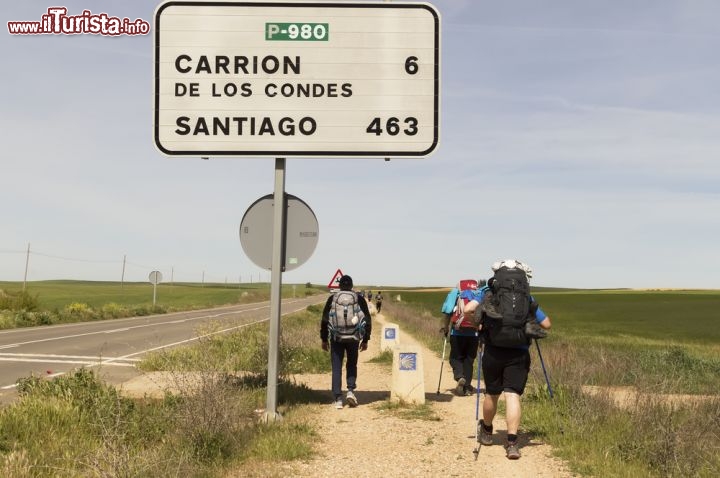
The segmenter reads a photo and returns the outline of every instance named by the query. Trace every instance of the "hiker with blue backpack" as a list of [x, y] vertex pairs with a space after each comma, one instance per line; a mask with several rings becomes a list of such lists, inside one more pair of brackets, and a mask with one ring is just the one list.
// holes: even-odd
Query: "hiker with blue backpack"
[[454, 393], [459, 396], [473, 395], [474, 390], [472, 385], [473, 369], [479, 345], [478, 329], [473, 316], [473, 312], [465, 309], [465, 304], [471, 301], [480, 302], [487, 288], [484, 280], [479, 281], [471, 280], [461, 280], [457, 288], [453, 288], [448, 294], [441, 310], [444, 316], [441, 331], [447, 340], [449, 335], [450, 349], [449, 360], [456, 383]]
[[323, 351], [330, 351], [332, 370], [332, 391], [334, 399], [333, 403], [336, 409], [343, 409], [342, 382], [342, 368], [345, 355], [347, 355], [346, 369], [347, 403], [350, 407], [356, 407], [358, 402], [354, 392], [356, 388], [358, 356], [360, 351], [366, 351], [371, 333], [371, 317], [366, 300], [359, 294], [353, 291], [353, 279], [347, 275], [343, 275], [339, 280], [339, 289], [328, 297], [322, 315], [320, 327], [320, 335]]
[[482, 408], [482, 418], [477, 425], [477, 440], [483, 445], [493, 445], [493, 422], [500, 394], [505, 393], [507, 430], [506, 455], [508, 459], [519, 459], [518, 434], [521, 415], [521, 397], [526, 386], [530, 365], [529, 347], [531, 340], [545, 337], [551, 325], [550, 319], [530, 294], [529, 279], [532, 275], [532, 269], [521, 261], [508, 260], [492, 264], [494, 276], [488, 280], [488, 290], [479, 301], [473, 300], [466, 305], [466, 311], [475, 311], [480, 314], [478, 323], [484, 343], [482, 371], [486, 391]]

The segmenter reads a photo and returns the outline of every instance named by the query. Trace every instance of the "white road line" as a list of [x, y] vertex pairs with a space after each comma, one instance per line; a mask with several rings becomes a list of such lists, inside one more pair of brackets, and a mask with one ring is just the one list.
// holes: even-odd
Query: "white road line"
[[[0, 357], [4, 357], [11, 358], [15, 357], [20, 358], [32, 358], [30, 357], [39, 358], [64, 359], [69, 359], [90, 360], [94, 361], [101, 360], [106, 360], [113, 361], [119, 359], [116, 357], [88, 356], [63, 355], [53, 354], [30, 354], [24, 353], [20, 354], [6, 353], [0, 353]], [[138, 361], [141, 359], [124, 359], [130, 361]]]
[[133, 367], [136, 365], [132, 363], [119, 363], [113, 360], [111, 361], [106, 361], [102, 360], [98, 361], [76, 360], [45, 359], [19, 358], [14, 358], [0, 357], [0, 361], [5, 362], [39, 363], [71, 364], [81, 364], [87, 366], [110, 365], [129, 367]]

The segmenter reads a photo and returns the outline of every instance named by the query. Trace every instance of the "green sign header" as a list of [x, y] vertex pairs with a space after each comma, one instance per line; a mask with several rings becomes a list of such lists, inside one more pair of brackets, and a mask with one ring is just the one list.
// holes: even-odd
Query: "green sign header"
[[329, 23], [265, 23], [265, 39], [269, 41], [328, 41], [329, 37]]

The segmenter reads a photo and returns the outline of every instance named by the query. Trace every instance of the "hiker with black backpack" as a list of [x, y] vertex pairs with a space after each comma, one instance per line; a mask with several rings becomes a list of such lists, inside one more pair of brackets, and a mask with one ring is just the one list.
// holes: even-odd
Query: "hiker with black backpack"
[[518, 432], [521, 415], [521, 397], [525, 388], [530, 368], [530, 358], [529, 347], [531, 340], [544, 337], [551, 326], [550, 318], [544, 313], [530, 294], [529, 279], [533, 275], [530, 267], [517, 260], [507, 260], [493, 264], [492, 269], [495, 275], [488, 281], [489, 289], [480, 302], [472, 301], [466, 305], [466, 312], [479, 310], [479, 326], [484, 344], [482, 371], [486, 391], [481, 412], [483, 417], [477, 425], [477, 435], [479, 443], [489, 446], [493, 444], [493, 422], [500, 394], [505, 392], [507, 432], [506, 455], [509, 459], [519, 459], [521, 455], [518, 446]]
[[346, 401], [350, 407], [356, 407], [358, 402], [354, 392], [356, 388], [357, 368], [359, 352], [367, 350], [371, 332], [371, 317], [366, 300], [359, 294], [353, 291], [353, 279], [347, 275], [343, 275], [339, 280], [339, 289], [328, 298], [323, 311], [320, 327], [320, 335], [323, 351], [330, 351], [332, 368], [332, 389], [335, 409], [343, 409], [342, 384], [342, 368], [345, 355], [347, 355], [346, 370], [346, 384], [347, 388]]

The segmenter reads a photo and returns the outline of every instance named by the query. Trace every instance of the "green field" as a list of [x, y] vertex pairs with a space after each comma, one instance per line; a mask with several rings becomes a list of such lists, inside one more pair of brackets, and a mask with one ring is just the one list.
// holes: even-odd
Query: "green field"
[[[108, 303], [114, 303], [124, 306], [152, 305], [153, 297], [153, 286], [149, 283], [129, 283], [90, 281], [76, 281], [58, 280], [29, 282], [25, 290], [30, 294], [37, 297], [41, 310], [50, 310], [61, 309], [72, 303], [83, 303], [95, 308], [99, 308]], [[170, 308], [209, 307], [240, 302], [249, 297], [258, 300], [268, 300], [270, 291], [270, 283], [262, 283], [233, 285], [209, 283], [175, 283], [173, 284], [158, 284], [156, 292], [156, 304]], [[292, 297], [293, 293], [305, 296], [306, 285], [284, 284], [283, 289], [283, 297]], [[0, 290], [11, 291], [22, 291], [22, 282], [0, 282]]]
[[[554, 330], [564, 337], [585, 338], [589, 340], [621, 341], [632, 339], [650, 343], [675, 343], [720, 346], [720, 291], [602, 291], [568, 290], [555, 292], [546, 290], [532, 293], [548, 316], [552, 318]], [[403, 301], [419, 305], [440, 317], [440, 308], [446, 295], [445, 291], [431, 292], [403, 291], [401, 295]]]

